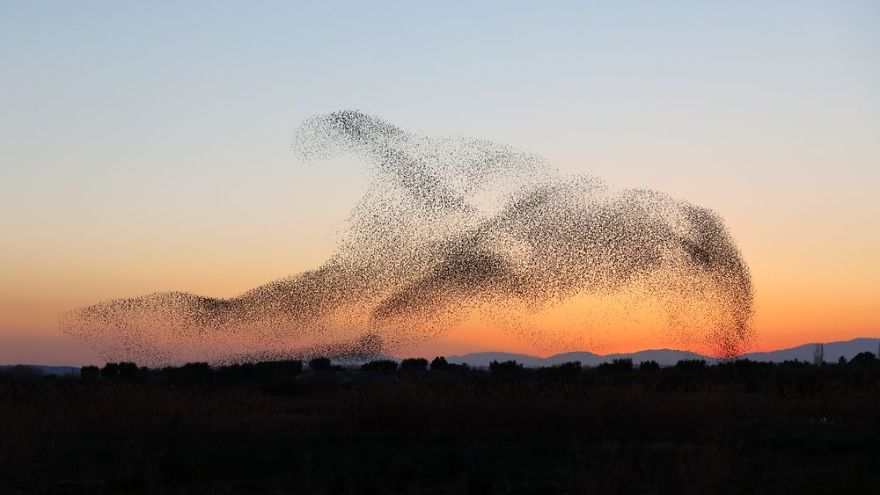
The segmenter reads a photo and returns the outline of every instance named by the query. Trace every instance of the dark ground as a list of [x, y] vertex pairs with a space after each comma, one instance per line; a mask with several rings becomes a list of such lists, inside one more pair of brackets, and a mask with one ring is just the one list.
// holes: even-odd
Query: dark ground
[[82, 378], [39, 377], [21, 369], [0, 374], [0, 493], [318, 493], [322, 494], [403, 493], [700, 493], [877, 493], [880, 488], [880, 362], [872, 358], [845, 364], [828, 365], [733, 363], [710, 367], [689, 363], [666, 369], [630, 369], [626, 363], [586, 370], [575, 367], [535, 370], [500, 365], [491, 372], [453, 368], [444, 370], [325, 370], [300, 373], [296, 364], [216, 370], [201, 366], [165, 371], [85, 369]]

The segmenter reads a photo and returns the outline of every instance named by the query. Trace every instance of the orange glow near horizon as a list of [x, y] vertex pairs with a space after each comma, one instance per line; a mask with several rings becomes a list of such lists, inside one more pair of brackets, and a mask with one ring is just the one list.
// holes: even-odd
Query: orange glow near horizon
[[[260, 250], [231, 242], [201, 246], [198, 236], [176, 240], [171, 245], [189, 248], [172, 251], [157, 240], [143, 245], [136, 239], [121, 239], [108, 244], [93, 240], [72, 248], [51, 242], [35, 243], [33, 249], [25, 249], [24, 238], [13, 256], [5, 256], [0, 284], [0, 363], [41, 360], [55, 364], [81, 364], [97, 360], [94, 354], [57, 330], [59, 313], [108, 299], [142, 295], [157, 291], [182, 290], [214, 297], [230, 297], [283, 275], [320, 266], [332, 244], [330, 236], [322, 235], [300, 243], [315, 248], [290, 251], [285, 246], [293, 241], [283, 237], [261, 239]], [[792, 236], [768, 242], [753, 235], [742, 238], [740, 245], [751, 268], [755, 290], [754, 340], [749, 351], [765, 351], [820, 341], [825, 342], [880, 335], [880, 271], [869, 248], [880, 235], [866, 233], [862, 244], [817, 243], [803, 244]], [[548, 312], [539, 326], [551, 330], [543, 341], [506, 330], [489, 318], [472, 320], [454, 326], [435, 340], [403, 348], [399, 354], [431, 356], [494, 350], [546, 356], [558, 352], [584, 350], [600, 353], [630, 352], [648, 348], [687, 348], [702, 351], [698, 342], [683, 341], [671, 332], [666, 321], [643, 307], [641, 312], [597, 311], [596, 306], [569, 304]], [[760, 218], [749, 228], [739, 227], [747, 233], [765, 229]], [[839, 257], [823, 261], [819, 254], [837, 252]], [[55, 350], [48, 354], [39, 349], [44, 345]]]
[[[127, 273], [133, 277], [124, 290], [120, 283], [127, 277], [98, 273], [91, 278], [92, 284], [70, 284], [80, 276], [72, 273], [66, 277], [33, 279], [28, 291], [10, 291], [8, 285], [1, 286], [0, 311], [3, 326], [0, 362], [8, 363], [35, 360], [16, 356], [42, 356], [41, 361], [50, 364], [83, 364], [96, 361], [95, 354], [57, 331], [57, 316], [64, 311], [114, 297], [139, 295], [173, 287], [183, 287], [200, 294], [230, 296], [272, 278], [257, 274], [271, 271], [271, 261], [261, 265], [239, 267], [236, 285], [233, 278], [214, 273], [212, 278], [201, 270], [211, 264], [182, 264], [164, 277], [145, 266]], [[629, 352], [651, 348], [677, 348], [706, 352], [700, 342], [682, 340], [651, 305], [630, 300], [623, 309], [610, 304], [604, 306], [575, 301], [536, 314], [544, 337], [537, 339], [523, 331], [512, 331], [493, 319], [476, 317], [455, 325], [434, 340], [415, 344], [398, 351], [399, 356], [427, 356], [459, 354], [492, 350], [546, 356], [561, 352], [583, 350], [601, 354]], [[823, 342], [878, 336], [877, 318], [880, 313], [880, 297], [875, 286], [852, 287], [848, 294], [839, 290], [833, 279], [798, 287], [784, 280], [757, 276], [756, 283], [755, 339], [746, 351], [766, 351], [813, 342]]]

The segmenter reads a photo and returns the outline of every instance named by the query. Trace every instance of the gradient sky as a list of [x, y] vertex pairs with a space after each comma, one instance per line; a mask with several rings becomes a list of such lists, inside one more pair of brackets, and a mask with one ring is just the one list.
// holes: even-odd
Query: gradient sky
[[[306, 116], [355, 107], [407, 128], [431, 134], [462, 134], [501, 142], [544, 155], [565, 172], [597, 174], [616, 187], [650, 187], [710, 208], [723, 215], [753, 273], [756, 293], [756, 349], [769, 349], [809, 342], [880, 336], [880, 66], [880, 5], [875, 2], [479, 2], [351, 2], [41, 2], [0, 0], [0, 363], [98, 363], [97, 355], [57, 331], [58, 313], [106, 299], [179, 289], [212, 296], [230, 296], [275, 278], [318, 266], [329, 257], [347, 214], [367, 184], [357, 164], [340, 161], [317, 166], [299, 163], [289, 150], [290, 135]], [[426, 355], [491, 349], [544, 353], [530, 344], [489, 329], [460, 328], [414, 352]], [[606, 338], [596, 349], [607, 352], [675, 344], [649, 333], [631, 332], [627, 338]]]

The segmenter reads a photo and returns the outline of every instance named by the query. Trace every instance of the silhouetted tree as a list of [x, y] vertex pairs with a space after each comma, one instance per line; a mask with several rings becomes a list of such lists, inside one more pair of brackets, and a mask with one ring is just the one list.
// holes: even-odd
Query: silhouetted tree
[[652, 360], [642, 361], [639, 366], [638, 371], [644, 373], [653, 373], [659, 371], [660, 366], [657, 362]]
[[852, 358], [849, 363], [850, 365], [861, 366], [868, 366], [876, 364], [877, 360], [874, 354], [869, 352], [861, 352]]
[[427, 369], [428, 363], [427, 359], [421, 358], [411, 358], [405, 359], [400, 363], [400, 369], [403, 371], [423, 371]]
[[511, 360], [500, 362], [493, 360], [489, 366], [490, 372], [494, 375], [505, 376], [520, 372], [523, 368], [523, 365], [513, 360]]
[[118, 363], [112, 363], [108, 362], [101, 370], [101, 376], [105, 379], [113, 379], [118, 378], [120, 373], [119, 371], [119, 367]]
[[705, 360], [697, 359], [687, 359], [685, 360], [680, 360], [676, 363], [675, 368], [679, 370], [686, 371], [700, 371], [705, 369], [707, 364]]
[[81, 367], [80, 374], [81, 380], [88, 383], [92, 383], [96, 382], [100, 379], [101, 375], [101, 370], [96, 366], [86, 366]]
[[542, 370], [542, 374], [552, 379], [568, 383], [576, 382], [582, 374], [583, 369], [581, 363], [577, 361], [573, 361], [560, 364], [549, 368], [545, 368]]
[[446, 359], [442, 356], [438, 356], [433, 359], [430, 364], [431, 371], [436, 371], [449, 370], [450, 366]]
[[134, 363], [130, 362], [121, 362], [117, 364], [118, 368], [118, 378], [127, 381], [135, 381], [139, 376], [139, 370], [138, 366]]
[[824, 343], [817, 343], [815, 345], [813, 359], [813, 364], [817, 366], [821, 366], [824, 362]]

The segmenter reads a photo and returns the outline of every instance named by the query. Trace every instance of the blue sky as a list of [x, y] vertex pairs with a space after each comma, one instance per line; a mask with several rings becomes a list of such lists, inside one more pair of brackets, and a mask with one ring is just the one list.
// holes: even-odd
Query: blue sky
[[[1, 262], [0, 305], [10, 316], [0, 319], [0, 335], [54, 335], [54, 312], [97, 299], [173, 289], [229, 296], [266, 280], [316, 266], [332, 251], [334, 235], [365, 183], [352, 163], [305, 166], [293, 159], [287, 145], [295, 127], [309, 115], [350, 107], [374, 113], [403, 127], [433, 134], [457, 133], [508, 143], [546, 156], [568, 173], [594, 173], [619, 187], [651, 187], [714, 208], [724, 216], [755, 272], [760, 305], [773, 307], [775, 296], [805, 283], [809, 272], [824, 281], [839, 277], [827, 290], [867, 285], [877, 274], [876, 262], [866, 268], [880, 242], [868, 227], [880, 213], [875, 191], [880, 172], [880, 5], [875, 2], [282, 2], [0, 2], [0, 200]], [[876, 320], [858, 320], [852, 328], [872, 328]], [[876, 293], [864, 287], [857, 300], [869, 301]], [[876, 307], [866, 301], [854, 310], [868, 314]], [[822, 291], [802, 295], [807, 300], [822, 300]], [[265, 251], [255, 264], [253, 245]]]

